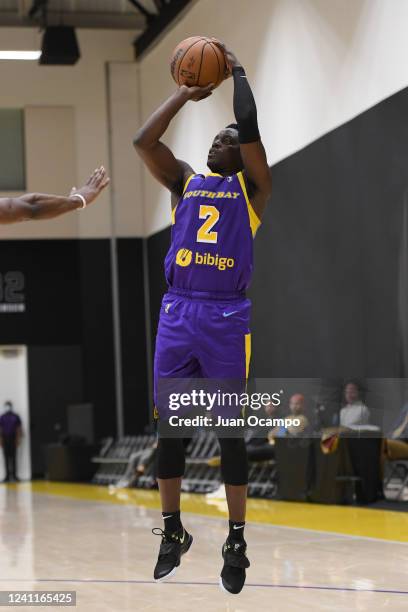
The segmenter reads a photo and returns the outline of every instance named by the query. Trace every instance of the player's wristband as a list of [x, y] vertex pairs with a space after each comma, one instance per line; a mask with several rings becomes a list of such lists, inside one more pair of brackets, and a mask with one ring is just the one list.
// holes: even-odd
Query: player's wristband
[[82, 206], [78, 209], [81, 210], [87, 207], [87, 202], [84, 196], [78, 193], [76, 193], [69, 196], [72, 198], [77, 198], [82, 202]]
[[234, 66], [232, 69], [232, 74], [239, 74], [243, 76], [246, 76], [246, 73], [244, 67], [240, 65], [238, 66]]

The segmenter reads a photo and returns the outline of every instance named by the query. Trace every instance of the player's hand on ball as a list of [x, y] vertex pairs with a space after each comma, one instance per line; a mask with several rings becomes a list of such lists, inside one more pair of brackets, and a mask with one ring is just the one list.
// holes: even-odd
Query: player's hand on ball
[[226, 67], [226, 71], [225, 78], [229, 78], [232, 74], [232, 70], [234, 67], [241, 66], [241, 64], [234, 53], [226, 47], [227, 46], [218, 40], [219, 39], [212, 38], [212, 41], [222, 50], [224, 54]]
[[180, 90], [184, 91], [188, 97], [189, 100], [195, 101], [199, 101], [204, 99], [212, 95], [212, 90], [215, 84], [211, 83], [205, 87], [193, 86], [190, 87], [186, 85], [181, 85]]
[[96, 169], [95, 170], [88, 179], [84, 186], [78, 189], [75, 187], [73, 187], [70, 194], [72, 196], [75, 192], [81, 195], [86, 199], [87, 205], [94, 201], [105, 187], [109, 184], [110, 180], [107, 176], [105, 168], [102, 166]]

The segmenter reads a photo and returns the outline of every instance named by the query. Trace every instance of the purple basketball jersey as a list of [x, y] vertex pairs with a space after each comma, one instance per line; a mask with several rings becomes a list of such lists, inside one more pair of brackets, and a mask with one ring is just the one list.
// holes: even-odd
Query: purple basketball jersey
[[171, 245], [165, 260], [165, 275], [169, 287], [192, 291], [207, 291], [225, 293], [244, 292], [250, 283], [253, 267], [253, 239], [260, 222], [249, 202], [242, 172], [226, 177], [212, 173], [206, 176], [200, 174], [192, 175], [186, 183], [183, 193], [172, 215], [173, 219]]

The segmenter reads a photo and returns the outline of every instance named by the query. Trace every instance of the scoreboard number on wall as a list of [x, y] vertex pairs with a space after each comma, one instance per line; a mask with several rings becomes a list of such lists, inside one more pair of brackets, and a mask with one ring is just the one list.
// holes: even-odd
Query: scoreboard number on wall
[[16, 313], [25, 312], [25, 296], [24, 292], [25, 284], [25, 279], [24, 274], [20, 271], [9, 271], [4, 273], [0, 273], [0, 313]]

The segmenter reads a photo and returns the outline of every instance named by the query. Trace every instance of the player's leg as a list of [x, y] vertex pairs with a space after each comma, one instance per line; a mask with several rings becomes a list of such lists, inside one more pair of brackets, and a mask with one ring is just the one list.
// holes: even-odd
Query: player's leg
[[164, 527], [166, 531], [174, 532], [182, 527], [180, 519], [180, 501], [181, 483], [185, 468], [185, 456], [183, 443], [181, 439], [175, 438], [159, 438], [157, 450], [157, 480], [159, 488], [161, 500], [161, 504], [164, 517]]
[[[245, 522], [248, 475], [248, 466], [245, 442], [243, 438], [220, 438], [219, 440], [221, 451], [221, 471], [226, 491], [229, 514], [230, 528], [232, 523], [239, 522]], [[239, 532], [234, 530], [231, 535], [235, 533], [239, 536], [243, 536], [243, 528]]]
[[[249, 299], [237, 303], [209, 305], [201, 320], [210, 322], [203, 334], [203, 344], [200, 353], [200, 364], [205, 378], [225, 381], [229, 391], [244, 392], [250, 362], [250, 335], [249, 328], [250, 306]], [[246, 568], [250, 566], [246, 554], [246, 543], [244, 537], [248, 474], [248, 466], [246, 448], [242, 430], [237, 429], [234, 437], [219, 438], [221, 450], [221, 470], [226, 492], [229, 515], [229, 532], [222, 550], [224, 562], [220, 578], [220, 584], [224, 590], [237, 595], [242, 589], [246, 578]]]
[[[164, 529], [155, 528], [152, 532], [162, 537], [158, 559], [154, 571], [154, 579], [163, 580], [173, 575], [180, 564], [180, 558], [190, 548], [193, 538], [183, 527], [180, 515], [180, 499], [181, 483], [185, 467], [185, 451], [182, 438], [159, 437], [157, 451], [157, 480], [160, 491]], [[192, 357], [190, 350], [191, 345], [188, 307], [182, 299], [170, 299], [166, 294], [163, 300], [156, 342], [154, 369], [155, 404], [159, 419], [167, 417], [164, 402], [167, 390], [166, 386], [167, 380], [191, 377], [196, 374], [198, 365]], [[165, 389], [161, 394], [163, 382]]]
[[181, 556], [187, 552], [192, 544], [193, 538], [182, 525], [180, 511], [180, 497], [182, 477], [184, 473], [185, 459], [185, 453], [182, 439], [176, 438], [159, 438], [158, 442], [157, 467], [157, 478], [160, 494], [164, 529], [154, 529], [153, 533], [161, 536], [162, 540], [156, 565], [154, 571], [154, 578], [158, 581], [170, 578], [175, 572], [180, 563]]
[[238, 594], [244, 586], [246, 577], [246, 570], [250, 564], [246, 554], [247, 545], [244, 536], [246, 509], [248, 474], [248, 466], [245, 442], [243, 438], [219, 438], [221, 450], [221, 471], [225, 486], [229, 515], [229, 530], [227, 538], [223, 546], [222, 551], [224, 562], [220, 577], [220, 586], [225, 590], [233, 594]]

